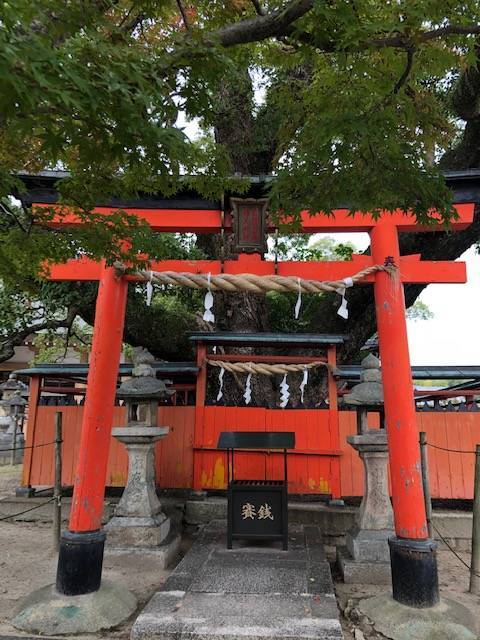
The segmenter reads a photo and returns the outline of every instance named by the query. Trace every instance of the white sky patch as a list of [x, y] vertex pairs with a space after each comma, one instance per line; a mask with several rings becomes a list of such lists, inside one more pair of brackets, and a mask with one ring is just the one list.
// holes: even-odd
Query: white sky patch
[[480, 255], [476, 254], [475, 248], [472, 247], [458, 259], [467, 263], [467, 284], [431, 284], [423, 291], [419, 299], [426, 303], [434, 315], [434, 319], [407, 323], [411, 358], [412, 365], [480, 365], [480, 333], [479, 329], [480, 313]]
[[[457, 260], [467, 262], [467, 284], [434, 284], [427, 286], [419, 297], [434, 314], [434, 318], [427, 320], [407, 320], [411, 365], [480, 365], [480, 256], [472, 247]], [[343, 234], [317, 234], [312, 236], [312, 240], [328, 235], [334, 237], [337, 242], [351, 241], [359, 253], [369, 247], [369, 237], [367, 233], [341, 233]]]
[[203, 133], [200, 128], [198, 119], [191, 120], [187, 120], [184, 111], [179, 111], [177, 119], [175, 126], [176, 127], [183, 130], [185, 134], [190, 140], [194, 141], [198, 139]]

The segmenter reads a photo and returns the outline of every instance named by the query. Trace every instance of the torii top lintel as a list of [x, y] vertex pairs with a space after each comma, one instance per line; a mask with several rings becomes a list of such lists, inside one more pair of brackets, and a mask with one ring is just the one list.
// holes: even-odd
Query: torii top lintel
[[[319, 214], [312, 215], [307, 211], [301, 212], [301, 223], [299, 231], [310, 234], [326, 232], [367, 232], [378, 225], [391, 224], [396, 226], [399, 232], [428, 231], [438, 231], [438, 226], [434, 225], [420, 226], [414, 215], [405, 213], [401, 211], [387, 212], [377, 218], [370, 214], [358, 213], [351, 215], [349, 209], [335, 209], [331, 215]], [[218, 233], [223, 229], [229, 231], [232, 226], [231, 215], [223, 215], [222, 209], [182, 209], [123, 207], [125, 211], [148, 223], [155, 232], [169, 232]], [[455, 205], [458, 216], [451, 224], [457, 231], [466, 228], [473, 220], [474, 203], [461, 203]], [[63, 212], [57, 220], [52, 222], [52, 226], [67, 224], [71, 226], [84, 224], [75, 214]], [[118, 211], [120, 207], [96, 207], [93, 212], [104, 215], [108, 215]], [[52, 207], [52, 204], [34, 203], [33, 208]], [[276, 227], [271, 223], [267, 230], [274, 231]], [[435, 222], [436, 216], [433, 211], [430, 218]], [[284, 222], [288, 223], [287, 217]]]
[[[252, 273], [259, 275], [274, 275], [293, 276], [306, 279], [335, 280], [346, 278], [374, 264], [371, 255], [354, 255], [352, 261], [318, 262], [296, 262], [290, 261], [275, 263], [261, 259], [258, 254], [241, 254], [238, 260], [201, 260], [197, 261], [167, 260], [151, 263], [150, 268], [155, 271], [182, 271], [217, 274], [224, 272], [233, 274]], [[402, 212], [386, 213], [378, 218], [365, 214], [349, 215], [348, 209], [338, 209], [330, 216], [321, 215], [311, 216], [307, 211], [302, 214], [302, 228], [305, 233], [371, 231], [382, 226], [395, 227], [398, 232], [438, 230], [438, 226], [419, 227], [413, 215], [407, 215]], [[148, 209], [130, 208], [128, 213], [133, 213], [150, 224], [153, 230], [163, 232], [181, 232], [216, 233], [222, 229], [222, 210], [164, 209]], [[399, 273], [403, 282], [424, 284], [429, 283], [466, 283], [466, 269], [464, 263], [448, 261], [421, 261], [419, 255], [400, 257]], [[53, 265], [50, 269], [49, 278], [53, 280], [98, 280], [102, 271], [102, 264], [86, 259], [79, 259], [63, 264]], [[474, 203], [455, 204], [458, 216], [451, 224], [455, 230], [465, 229], [473, 220]], [[63, 215], [57, 224], [80, 224], [73, 214]], [[96, 212], [106, 214], [118, 210], [110, 207], [98, 207]], [[376, 278], [372, 275], [364, 278], [363, 283], [372, 283]], [[231, 220], [223, 220], [223, 229], [231, 224]], [[35, 206], [49, 206], [42, 203]]]

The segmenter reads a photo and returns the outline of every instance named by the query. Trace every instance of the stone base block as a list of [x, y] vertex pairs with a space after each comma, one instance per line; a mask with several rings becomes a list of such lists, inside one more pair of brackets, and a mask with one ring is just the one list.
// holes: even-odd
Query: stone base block
[[390, 595], [386, 594], [360, 601], [359, 606], [360, 611], [373, 621], [375, 630], [394, 640], [478, 640], [478, 630], [474, 614], [466, 607], [450, 598], [442, 598], [439, 604], [425, 609], [413, 608], [396, 602]]
[[363, 562], [371, 562], [390, 563], [390, 553], [388, 543], [388, 539], [395, 535], [392, 530], [361, 530], [355, 528], [348, 531], [346, 535], [346, 545], [350, 554], [356, 561]]
[[337, 550], [337, 562], [343, 577], [345, 583], [350, 584], [380, 584], [391, 585], [391, 571], [390, 562], [384, 562], [358, 561], [353, 559], [346, 547], [339, 547]]
[[58, 593], [53, 585], [46, 586], [30, 594], [20, 605], [11, 621], [14, 627], [23, 631], [49, 636], [54, 635], [65, 635], [69, 637], [83, 633], [94, 633], [104, 629], [109, 629], [116, 626], [131, 616], [136, 609], [137, 603], [135, 596], [124, 588], [104, 580], [99, 590], [85, 595], [69, 596]]
[[[13, 444], [13, 435], [8, 434], [4, 434], [0, 435], [0, 465], [7, 465], [11, 464]], [[14, 463], [16, 465], [21, 464], [23, 460], [24, 447], [25, 445], [23, 434], [18, 434], [16, 440], [16, 447]]]
[[114, 516], [106, 526], [107, 539], [106, 544], [110, 547], [155, 547], [161, 545], [166, 539], [170, 531], [170, 519], [162, 513], [150, 518], [142, 518]]
[[181, 535], [171, 533], [162, 545], [153, 547], [141, 547], [137, 546], [131, 547], [112, 547], [107, 545], [105, 552], [105, 556], [127, 556], [136, 555], [144, 557], [154, 557], [157, 566], [161, 569], [166, 569], [172, 564], [180, 549], [181, 539]]

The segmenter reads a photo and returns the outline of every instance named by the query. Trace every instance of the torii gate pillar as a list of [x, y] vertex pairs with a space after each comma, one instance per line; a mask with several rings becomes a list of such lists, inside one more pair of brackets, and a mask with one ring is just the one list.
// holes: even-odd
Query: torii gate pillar
[[[404, 292], [400, 274], [392, 276], [384, 272], [378, 272], [375, 278], [374, 291], [384, 396], [384, 400], [395, 528], [396, 536], [389, 540], [391, 561], [393, 598], [403, 604], [416, 607], [431, 607], [439, 601], [438, 577], [436, 561], [436, 543], [428, 537], [424, 500], [412, 377], [410, 363], [405, 312]], [[400, 266], [400, 257], [397, 227], [386, 219], [370, 231], [372, 256], [376, 263], [392, 262]]]
[[100, 587], [102, 572], [104, 545], [106, 535], [101, 526], [106, 476], [118, 372], [122, 346], [128, 284], [125, 278], [117, 276], [114, 268], [102, 265], [96, 305], [94, 329], [81, 434], [79, 457], [77, 464], [69, 527], [69, 531], [62, 533], [58, 562], [56, 584], [57, 591], [66, 595], [79, 595], [97, 591]]

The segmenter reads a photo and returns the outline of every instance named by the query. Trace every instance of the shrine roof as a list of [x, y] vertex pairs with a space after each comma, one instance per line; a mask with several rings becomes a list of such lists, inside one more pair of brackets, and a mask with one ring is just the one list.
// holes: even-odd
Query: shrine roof
[[[29, 368], [16, 370], [15, 373], [22, 376], [31, 376], [74, 377], [83, 377], [87, 375], [89, 368], [88, 364], [42, 364]], [[154, 362], [152, 365], [157, 374], [164, 376], [186, 375], [191, 374], [196, 375], [200, 369], [192, 362]], [[119, 376], [127, 376], [131, 375], [133, 366], [132, 364], [120, 364], [119, 371]]]
[[[455, 379], [453, 380], [461, 379], [465, 380], [480, 379], [480, 366], [469, 365], [465, 366], [434, 365], [430, 366], [411, 366], [413, 379]], [[355, 381], [360, 379], [361, 365], [338, 365], [336, 376], [342, 379], [351, 380]]]
[[[220, 202], [206, 199], [202, 197], [191, 188], [180, 189], [178, 193], [168, 198], [153, 194], [141, 194], [134, 201], [124, 200], [116, 198], [96, 205], [124, 207], [151, 208], [157, 208], [206, 210], [220, 207]], [[20, 198], [26, 205], [33, 203], [53, 204], [57, 201], [58, 193], [55, 186], [58, 181], [68, 177], [70, 173], [62, 171], [43, 171], [36, 174], [23, 173], [18, 175], [25, 185], [26, 192], [19, 194], [13, 194]], [[454, 203], [460, 203], [471, 202], [480, 203], [480, 168], [465, 170], [443, 172], [448, 186], [452, 189]], [[270, 176], [243, 176], [251, 182], [249, 192], [244, 197], [248, 195], [258, 197], [264, 194], [265, 188], [275, 179]], [[348, 203], [337, 203], [339, 208], [348, 207]]]
[[347, 336], [336, 334], [286, 333], [271, 333], [219, 332], [196, 332], [189, 334], [189, 339], [195, 342], [202, 342], [214, 345], [237, 346], [247, 346], [284, 347], [312, 347], [316, 345], [334, 345], [343, 344]]

